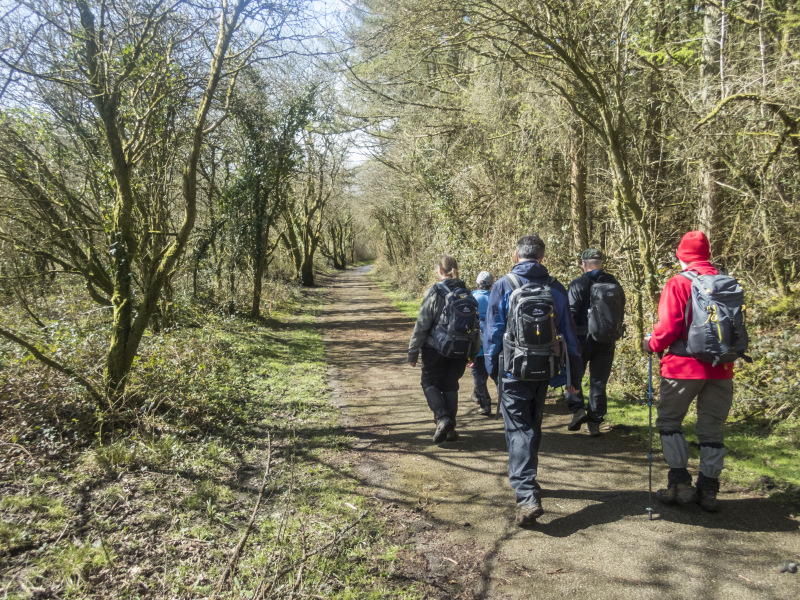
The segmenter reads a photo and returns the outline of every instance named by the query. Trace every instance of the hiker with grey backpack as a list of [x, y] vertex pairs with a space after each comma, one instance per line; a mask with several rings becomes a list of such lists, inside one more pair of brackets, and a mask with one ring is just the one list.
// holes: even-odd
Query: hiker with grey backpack
[[570, 311], [574, 322], [584, 364], [578, 375], [581, 381], [588, 364], [589, 383], [588, 412], [586, 408], [582, 389], [579, 385], [577, 393], [566, 392], [567, 405], [573, 416], [567, 427], [569, 431], [578, 431], [585, 422], [590, 436], [600, 436], [600, 426], [607, 412], [607, 384], [611, 373], [617, 342], [624, 333], [625, 293], [616, 278], [603, 270], [605, 256], [598, 248], [588, 248], [581, 254], [581, 262], [584, 273], [569, 284], [568, 291]]
[[475, 360], [480, 342], [480, 325], [478, 311], [478, 303], [462, 280], [458, 278], [458, 266], [455, 257], [444, 255], [437, 261], [436, 272], [440, 280], [426, 291], [409, 345], [407, 361], [414, 368], [422, 354], [421, 384], [426, 400], [433, 414], [436, 428], [433, 438], [434, 443], [457, 440], [456, 423], [459, 383], [468, 363]]
[[[651, 336], [644, 338], [642, 348], [647, 353], [664, 353], [661, 362], [661, 384], [656, 423], [661, 439], [664, 458], [669, 467], [667, 488], [656, 491], [657, 500], [671, 504], [697, 504], [705, 511], [714, 512], [718, 510], [719, 478], [723, 468], [726, 452], [722, 432], [733, 402], [734, 361], [739, 357], [750, 360], [744, 353], [749, 343], [744, 320], [744, 305], [742, 289], [734, 278], [719, 272], [710, 262], [710, 244], [702, 231], [690, 231], [683, 236], [675, 253], [683, 271], [667, 281], [660, 298], [658, 308], [658, 321]], [[683, 432], [683, 421], [691, 404], [696, 399], [696, 434], [700, 447], [699, 473], [694, 487], [688, 468], [689, 446]]]
[[576, 394], [581, 360], [569, 317], [566, 289], [541, 265], [545, 252], [545, 244], [539, 236], [527, 235], [519, 239], [514, 255], [516, 263], [510, 272], [497, 281], [491, 291], [486, 318], [484, 348], [487, 371], [498, 386], [498, 403], [502, 411], [509, 457], [509, 479], [517, 501], [516, 523], [520, 526], [531, 526], [543, 513], [540, 485], [537, 480], [538, 468], [538, 454], [542, 436], [542, 420], [546, 394], [551, 380], [565, 369], [569, 374], [566, 381], [568, 391]]

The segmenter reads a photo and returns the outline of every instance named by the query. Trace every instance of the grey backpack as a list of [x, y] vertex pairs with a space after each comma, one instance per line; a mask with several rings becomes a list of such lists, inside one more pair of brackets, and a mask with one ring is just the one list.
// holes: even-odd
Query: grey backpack
[[515, 379], [529, 381], [548, 381], [558, 374], [566, 358], [566, 342], [557, 327], [553, 295], [549, 286], [535, 283], [522, 284], [516, 274], [508, 274], [506, 277], [512, 288], [509, 300], [506, 330], [503, 339], [503, 369], [511, 374]]
[[685, 271], [680, 274], [689, 279], [692, 283], [690, 296], [686, 311], [685, 323], [686, 327], [686, 338], [675, 342], [670, 348], [670, 353], [690, 356], [716, 366], [722, 363], [729, 363], [741, 357], [748, 361], [751, 359], [744, 354], [748, 346], [749, 339], [745, 324], [745, 311], [743, 290], [736, 279], [726, 274], [708, 275], [700, 275], [693, 271]]

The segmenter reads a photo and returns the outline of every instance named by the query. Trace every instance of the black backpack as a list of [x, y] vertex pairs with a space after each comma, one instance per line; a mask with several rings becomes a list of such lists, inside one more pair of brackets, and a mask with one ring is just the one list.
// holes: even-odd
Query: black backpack
[[440, 354], [448, 358], [472, 358], [477, 352], [480, 342], [480, 324], [478, 310], [478, 302], [467, 288], [462, 286], [451, 290], [442, 282], [436, 284], [437, 290], [445, 299], [444, 307], [432, 332], [434, 347]]
[[533, 283], [522, 285], [520, 279], [514, 274], [507, 274], [507, 278], [513, 290], [510, 294], [506, 329], [503, 339], [503, 369], [508, 372], [516, 379], [528, 381], [548, 381], [558, 374], [567, 356], [565, 339], [558, 332], [553, 296], [550, 286]]
[[750, 357], [744, 355], [749, 343], [749, 339], [745, 324], [745, 311], [743, 290], [736, 279], [726, 274], [708, 275], [700, 275], [693, 271], [685, 271], [680, 274], [692, 281], [690, 297], [686, 309], [686, 339], [675, 341], [670, 348], [671, 354], [688, 355], [716, 366], [722, 363], [729, 363], [741, 357], [750, 362]]
[[621, 286], [617, 283], [597, 281], [592, 283], [589, 293], [588, 328], [588, 334], [596, 341], [602, 343], [612, 343], [620, 339], [623, 335], [625, 330], [624, 323], [624, 294]]

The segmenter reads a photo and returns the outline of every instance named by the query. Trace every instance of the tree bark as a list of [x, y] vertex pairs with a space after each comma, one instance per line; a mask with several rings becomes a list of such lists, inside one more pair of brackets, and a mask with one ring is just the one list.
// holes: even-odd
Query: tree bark
[[571, 210], [573, 225], [573, 236], [576, 249], [579, 253], [589, 246], [589, 235], [587, 217], [586, 192], [587, 173], [586, 160], [586, 143], [584, 127], [582, 123], [574, 122], [572, 128], [569, 151], [571, 167], [571, 179], [570, 183], [571, 199]]
[[[718, 258], [724, 245], [723, 223], [721, 208], [723, 199], [722, 190], [717, 182], [725, 177], [725, 167], [715, 157], [716, 152], [712, 141], [706, 140], [700, 147], [701, 157], [699, 163], [698, 181], [700, 190], [697, 214], [698, 225], [706, 234], [710, 241], [712, 257]], [[708, 113], [724, 95], [724, 87], [721, 79], [723, 72], [723, 54], [720, 47], [723, 43], [722, 16], [720, 9], [716, 4], [703, 3], [703, 36], [701, 58], [701, 83], [700, 98], [704, 112]]]

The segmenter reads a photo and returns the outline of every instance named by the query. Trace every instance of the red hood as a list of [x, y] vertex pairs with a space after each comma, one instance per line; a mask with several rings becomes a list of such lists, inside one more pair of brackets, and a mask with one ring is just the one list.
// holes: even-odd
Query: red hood
[[700, 260], [688, 264], [685, 271], [691, 270], [696, 272], [701, 275], [713, 275], [718, 273], [718, 271], [709, 261], [705, 260]]

